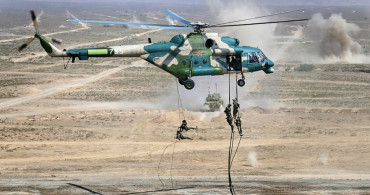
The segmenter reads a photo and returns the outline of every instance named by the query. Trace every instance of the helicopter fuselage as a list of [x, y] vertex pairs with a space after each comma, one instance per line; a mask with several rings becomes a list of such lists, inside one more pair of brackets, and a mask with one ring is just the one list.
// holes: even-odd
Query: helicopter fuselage
[[[194, 76], [198, 76], [221, 75], [229, 73], [236, 73], [253, 72], [262, 70], [266, 73], [273, 73], [273, 69], [274, 63], [266, 57], [260, 49], [247, 46], [239, 46], [239, 39], [228, 37], [219, 37], [217, 33], [190, 33], [188, 34], [180, 34], [175, 36], [168, 42], [163, 42], [147, 44], [116, 46], [96, 48], [72, 49], [64, 51], [59, 50], [40, 35], [36, 34], [46, 52], [53, 57], [71, 57], [73, 63], [77, 57], [80, 60], [87, 60], [91, 57], [139, 57], [160, 68], [178, 78], [181, 84], [188, 80]], [[192, 86], [184, 86], [189, 89], [194, 87], [194, 81]]]

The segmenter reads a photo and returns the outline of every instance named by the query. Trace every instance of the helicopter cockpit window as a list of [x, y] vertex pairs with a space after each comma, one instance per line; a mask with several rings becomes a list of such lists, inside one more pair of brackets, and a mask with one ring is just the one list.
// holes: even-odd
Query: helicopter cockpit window
[[249, 53], [248, 55], [249, 59], [249, 63], [257, 63], [258, 61], [257, 57], [255, 53]]
[[264, 59], [268, 59], [267, 58], [263, 52], [261, 51], [260, 50], [260, 55], [264, 57]]
[[203, 59], [203, 64], [207, 64], [208, 60], [207, 59]]
[[194, 60], [194, 64], [198, 64], [200, 62], [198, 60]]
[[263, 58], [261, 57], [259, 53], [256, 53], [257, 58], [259, 62], [263, 62]]
[[264, 54], [263, 55], [262, 51], [258, 52], [257, 54], [259, 61], [260, 62], [264, 62], [266, 58]]

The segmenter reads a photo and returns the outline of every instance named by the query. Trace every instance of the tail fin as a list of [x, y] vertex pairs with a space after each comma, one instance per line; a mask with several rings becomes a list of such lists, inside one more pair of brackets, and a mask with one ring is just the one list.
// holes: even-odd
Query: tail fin
[[53, 45], [44, 37], [37, 32], [35, 35], [35, 37], [39, 38], [40, 42], [41, 45], [48, 54], [49, 56], [56, 57], [60, 57], [67, 56], [64, 52], [60, 50]]

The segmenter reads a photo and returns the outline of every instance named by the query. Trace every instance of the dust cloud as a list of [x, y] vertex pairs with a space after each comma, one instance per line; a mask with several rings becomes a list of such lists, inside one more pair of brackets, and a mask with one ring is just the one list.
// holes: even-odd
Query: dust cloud
[[328, 165], [329, 155], [326, 151], [325, 153], [320, 154], [320, 155], [319, 159], [322, 165]]
[[[246, 45], [259, 48], [271, 59], [275, 59], [280, 56], [284, 51], [281, 47], [277, 47], [274, 43], [275, 38], [274, 34], [277, 24], [270, 24], [268, 25], [261, 25], [238, 27], [231, 27], [226, 29], [226, 32], [219, 35], [224, 36], [237, 37], [240, 41], [240, 45]], [[208, 0], [207, 3], [210, 10], [216, 18], [217, 23], [221, 23], [244, 19], [257, 17], [271, 14], [271, 12], [260, 3], [254, 0], [235, 0], [231, 1], [215, 0]], [[277, 109], [282, 104], [278, 104], [272, 97], [263, 96], [257, 97], [246, 97], [251, 91], [255, 90], [258, 85], [259, 81], [263, 79], [266, 75], [262, 72], [258, 72], [251, 74], [246, 74], [246, 85], [239, 89], [239, 98], [242, 108], [257, 107], [268, 109]], [[244, 21], [238, 23], [267, 22], [273, 19], [275, 17], [265, 18]], [[228, 94], [228, 88], [222, 90], [221, 94]], [[232, 88], [235, 88], [235, 83], [233, 78]], [[228, 81], [224, 81], [224, 86], [227, 86]], [[226, 96], [224, 100], [229, 99]], [[235, 89], [231, 90], [235, 92]], [[233, 93], [233, 98], [235, 93]]]
[[[278, 36], [275, 35], [276, 24], [248, 26], [242, 27], [229, 27], [226, 32], [221, 35], [226, 36], [236, 37], [241, 40], [241, 45], [247, 45], [260, 48], [273, 61], [289, 62], [291, 61], [305, 63], [335, 63], [339, 62], [358, 63], [370, 62], [370, 57], [364, 55], [362, 47], [358, 42], [354, 40], [353, 36], [360, 31], [359, 26], [347, 21], [339, 14], [332, 14], [329, 18], [325, 18], [319, 13], [313, 15], [311, 19], [306, 23], [295, 23], [283, 24], [296, 26], [296, 30], [291, 31], [292, 36], [285, 42], [278, 42]], [[207, 2], [210, 9], [217, 21], [216, 23], [220, 23], [272, 14], [272, 13], [260, 3], [254, 0], [247, 1], [241, 0], [226, 1], [220, 0], [208, 0]], [[278, 19], [282, 19], [277, 16], [241, 22], [241, 23], [256, 22], [261, 22], [272, 21]], [[297, 48], [301, 48], [303, 52], [292, 54]], [[289, 18], [289, 14], [286, 16]], [[302, 27], [300, 24], [304, 24]]]
[[[182, 108], [193, 111], [198, 111], [202, 110], [208, 93], [219, 93], [223, 102], [224, 108], [229, 102], [229, 75], [224, 75], [222, 76], [214, 76], [192, 77], [195, 83], [194, 89], [190, 90], [185, 89], [182, 85], [178, 84], [178, 80], [175, 78], [168, 85], [168, 89], [163, 92], [163, 94], [156, 99], [154, 104], [159, 108], [164, 109], [178, 109], [178, 99], [177, 86], [181, 100]], [[267, 76], [264, 72], [260, 71], [255, 73], [246, 74], [246, 85], [243, 87], [238, 87], [238, 99], [242, 109], [254, 107], [259, 107], [265, 109], [277, 109], [282, 105], [276, 102], [272, 97], [262, 96], [249, 96], [250, 93], [258, 90], [257, 87], [262, 79]], [[230, 101], [236, 97], [236, 75], [230, 75]], [[223, 115], [223, 108], [220, 109]], [[240, 75], [238, 75], [238, 79], [241, 79]], [[215, 89], [217, 84], [217, 90]]]
[[307, 27], [303, 31], [303, 36], [311, 42], [312, 42], [313, 46], [312, 50], [308, 52], [306, 57], [304, 57], [305, 60], [309, 60], [315, 63], [330, 63], [343, 61], [350, 62], [363, 62], [367, 57], [363, 55], [362, 46], [351, 37], [361, 29], [357, 25], [352, 23], [348, 23], [340, 14], [333, 14], [328, 18], [326, 19], [319, 13], [313, 15], [311, 20], [307, 23]]
[[[221, 0], [208, 0], [207, 3], [210, 9], [214, 16], [217, 16], [216, 19], [218, 23], [222, 23], [227, 22], [244, 19], [267, 15], [271, 13], [259, 3], [257, 1], [251, 0], [247, 1], [243, 0], [223, 1]], [[259, 47], [268, 56], [272, 56], [274, 53], [273, 45], [274, 35], [276, 24], [272, 24], [270, 25], [261, 25], [238, 27], [233, 27], [227, 28], [225, 35], [233, 37], [237, 37], [240, 41], [240, 45], [248, 45], [254, 47]], [[262, 18], [260, 19], [248, 20], [240, 23], [265, 22], [270, 20], [266, 18]]]
[[252, 167], [255, 167], [259, 165], [258, 161], [257, 160], [257, 154], [255, 150], [253, 148], [250, 152], [249, 150], [248, 156], [248, 160]]
[[175, 19], [174, 21], [170, 16], [166, 16], [166, 19], [169, 25], [176, 25]]

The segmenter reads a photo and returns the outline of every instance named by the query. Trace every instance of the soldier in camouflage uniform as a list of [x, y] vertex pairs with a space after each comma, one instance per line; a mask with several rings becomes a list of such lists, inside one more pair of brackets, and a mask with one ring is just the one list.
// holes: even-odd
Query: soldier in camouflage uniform
[[185, 120], [183, 120], [181, 126], [178, 128], [176, 136], [176, 139], [180, 140], [187, 139], [193, 140], [192, 139], [192, 138], [185, 136], [182, 134], [183, 131], [187, 131], [193, 129], [197, 129], [195, 128], [191, 128], [190, 126], [190, 129], [187, 125], [187, 121]]
[[239, 135], [242, 136], [243, 136], [242, 132], [241, 121], [240, 117], [237, 117], [235, 123], [238, 129]]
[[233, 100], [233, 114], [234, 120], [236, 118], [239, 110], [240, 106], [238, 102], [238, 99], [236, 98], [234, 99]]
[[233, 126], [234, 128], [232, 121], [233, 123], [233, 118], [231, 114], [231, 104], [227, 104], [229, 105], [225, 108], [224, 113], [226, 114], [227, 118], [226, 117], [227, 121], [231, 127], [231, 128], [233, 132]]

